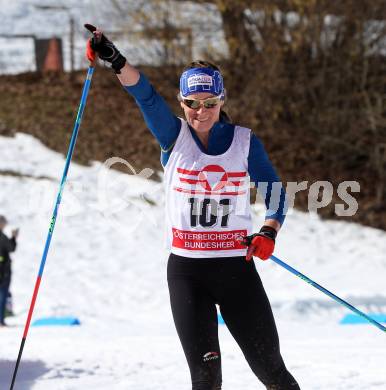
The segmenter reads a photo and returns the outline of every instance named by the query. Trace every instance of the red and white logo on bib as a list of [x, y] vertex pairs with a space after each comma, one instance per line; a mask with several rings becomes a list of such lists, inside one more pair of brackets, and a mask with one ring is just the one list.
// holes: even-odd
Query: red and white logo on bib
[[222, 166], [218, 165], [208, 165], [200, 170], [190, 170], [177, 167], [177, 173], [179, 176], [180, 186], [173, 189], [177, 191], [194, 194], [217, 195], [241, 195], [246, 193], [246, 190], [242, 188], [246, 181], [240, 179], [246, 177], [247, 173], [245, 172], [226, 172]]

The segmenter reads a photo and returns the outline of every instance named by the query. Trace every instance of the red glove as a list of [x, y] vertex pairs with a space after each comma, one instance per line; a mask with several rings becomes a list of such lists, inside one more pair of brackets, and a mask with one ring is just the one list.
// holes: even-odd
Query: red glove
[[246, 260], [249, 261], [252, 259], [252, 256], [256, 256], [263, 260], [267, 260], [272, 254], [274, 250], [275, 242], [277, 231], [273, 228], [269, 226], [263, 226], [259, 232], [251, 235], [244, 238], [243, 243], [244, 245], [248, 246], [247, 254], [246, 255]]

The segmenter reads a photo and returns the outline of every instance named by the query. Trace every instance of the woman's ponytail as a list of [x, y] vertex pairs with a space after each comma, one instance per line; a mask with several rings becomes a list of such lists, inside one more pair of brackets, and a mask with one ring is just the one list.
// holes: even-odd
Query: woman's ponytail
[[231, 119], [229, 115], [222, 109], [220, 110], [219, 121], [222, 122], [231, 123]]

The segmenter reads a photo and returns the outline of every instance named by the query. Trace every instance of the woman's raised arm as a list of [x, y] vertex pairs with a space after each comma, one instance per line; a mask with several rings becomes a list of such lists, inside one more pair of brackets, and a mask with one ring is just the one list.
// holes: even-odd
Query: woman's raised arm
[[166, 102], [157, 92], [148, 81], [147, 78], [131, 65], [115, 46], [102, 32], [90, 24], [84, 25], [93, 35], [91, 39], [87, 42], [87, 57], [91, 62], [95, 61], [97, 52], [99, 58], [110, 63], [117, 76], [125, 90], [134, 97], [143, 115], [145, 121], [148, 127], [159, 143], [164, 153], [168, 153], [172, 148], [180, 131], [181, 121], [175, 116]]

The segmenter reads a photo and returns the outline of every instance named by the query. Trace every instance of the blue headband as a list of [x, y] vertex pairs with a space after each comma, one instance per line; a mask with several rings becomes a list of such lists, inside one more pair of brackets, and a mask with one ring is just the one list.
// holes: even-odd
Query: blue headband
[[223, 95], [224, 93], [223, 79], [221, 73], [217, 70], [209, 68], [192, 68], [194, 69], [189, 69], [184, 72], [183, 73], [180, 78], [180, 93], [183, 98], [191, 94], [202, 92], [210, 93], [214, 95], [219, 96]]

